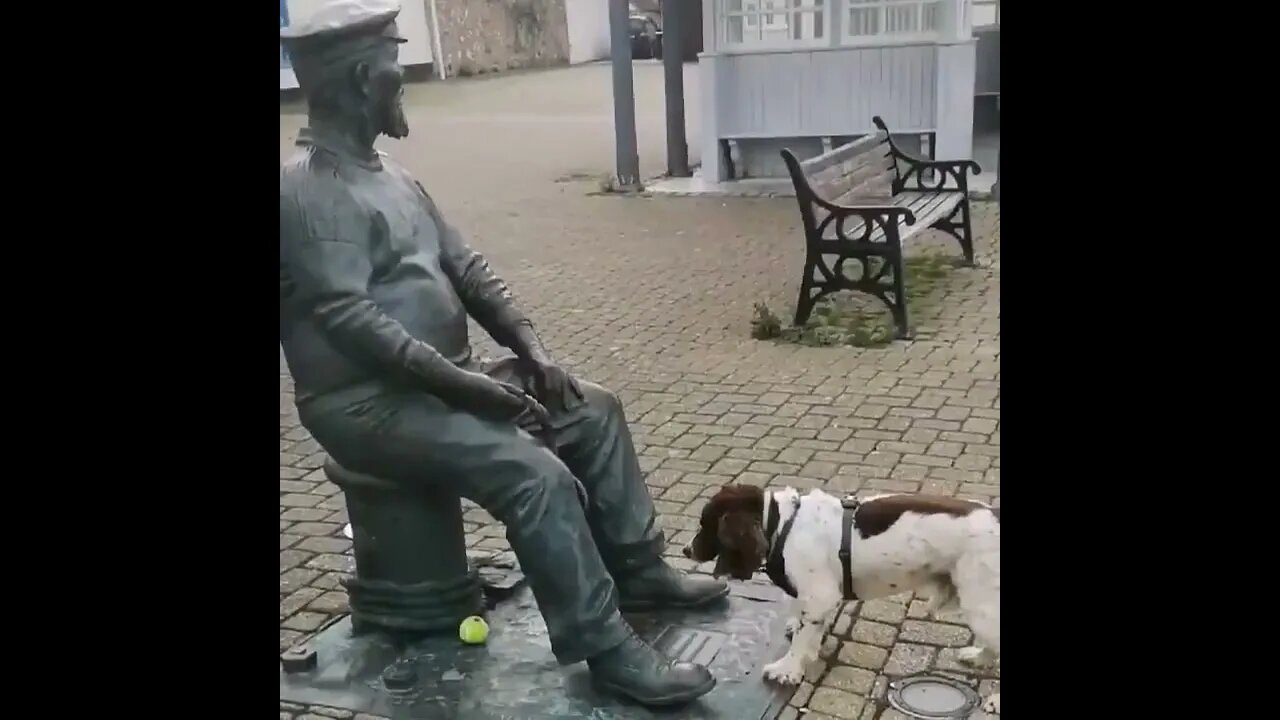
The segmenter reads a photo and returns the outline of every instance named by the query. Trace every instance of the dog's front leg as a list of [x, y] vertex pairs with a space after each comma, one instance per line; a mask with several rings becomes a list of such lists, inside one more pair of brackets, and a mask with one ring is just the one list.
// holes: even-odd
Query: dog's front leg
[[787, 619], [784, 629], [785, 637], [789, 640], [793, 639], [801, 626], [801, 620], [798, 614]]
[[799, 627], [791, 641], [788, 651], [782, 658], [764, 667], [763, 674], [765, 678], [786, 685], [795, 685], [800, 683], [803, 678], [805, 665], [817, 659], [821, 646], [822, 637], [840, 603], [840, 597], [823, 594], [806, 598], [802, 593], [801, 610], [799, 617]]

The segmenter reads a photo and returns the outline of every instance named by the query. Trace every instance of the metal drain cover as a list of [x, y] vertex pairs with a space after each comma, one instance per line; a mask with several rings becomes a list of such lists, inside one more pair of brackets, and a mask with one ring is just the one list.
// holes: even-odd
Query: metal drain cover
[[926, 720], [949, 720], [967, 718], [980, 702], [980, 696], [970, 685], [946, 676], [936, 675], [917, 675], [900, 679], [889, 683], [888, 701], [893, 708], [909, 716]]

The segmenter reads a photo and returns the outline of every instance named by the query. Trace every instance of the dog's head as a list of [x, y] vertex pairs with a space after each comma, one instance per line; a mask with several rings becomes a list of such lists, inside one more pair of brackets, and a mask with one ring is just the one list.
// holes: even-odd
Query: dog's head
[[697, 562], [705, 562], [715, 559], [716, 563], [713, 573], [717, 578], [726, 574], [738, 580], [748, 580], [764, 561], [769, 546], [763, 530], [764, 492], [762, 488], [746, 485], [726, 485], [707, 502], [702, 510], [699, 531], [683, 550], [685, 556]]

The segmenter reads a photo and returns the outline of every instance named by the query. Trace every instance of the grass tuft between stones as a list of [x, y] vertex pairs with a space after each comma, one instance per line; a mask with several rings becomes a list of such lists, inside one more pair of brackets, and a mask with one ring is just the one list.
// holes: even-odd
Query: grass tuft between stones
[[[755, 302], [750, 336], [758, 340], [773, 340], [814, 347], [848, 346], [870, 348], [887, 346], [895, 338], [892, 316], [887, 307], [877, 298], [856, 291], [841, 291], [826, 296], [817, 302], [808, 321], [802, 326], [784, 325], [781, 319], [763, 302]], [[904, 260], [907, 306], [910, 314], [917, 317], [928, 307], [936, 289], [955, 267], [955, 260], [939, 251], [910, 256]], [[879, 272], [881, 259], [872, 257], [868, 262], [867, 273], [873, 277]], [[856, 262], [846, 261], [846, 270], [859, 267]], [[857, 280], [856, 274], [849, 279]]]

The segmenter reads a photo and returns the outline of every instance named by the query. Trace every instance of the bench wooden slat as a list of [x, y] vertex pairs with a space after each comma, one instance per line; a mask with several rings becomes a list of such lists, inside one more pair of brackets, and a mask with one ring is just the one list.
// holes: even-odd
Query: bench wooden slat
[[864, 153], [882, 144], [887, 143], [887, 135], [882, 132], [875, 132], [852, 142], [836, 147], [831, 150], [799, 163], [806, 176], [813, 176], [828, 167]]
[[916, 223], [911, 226], [900, 228], [900, 236], [903, 241], [912, 236], [926, 229], [935, 222], [948, 216], [960, 202], [962, 198], [959, 193], [920, 193], [918, 198], [905, 198], [916, 217]]
[[[903, 193], [893, 197], [893, 205], [910, 208], [917, 218], [915, 224], [909, 226], [899, 222], [899, 234], [902, 241], [926, 229], [934, 222], [949, 215], [962, 200], [959, 193], [926, 193]], [[845, 234], [850, 237], [858, 237], [864, 232], [863, 221], [851, 218], [844, 223]], [[883, 229], [877, 227], [868, 239], [872, 242], [882, 242], [886, 239]], [[830, 223], [824, 239], [837, 240], [835, 223]]]
[[843, 165], [838, 167], [843, 174], [826, 183], [821, 191], [826, 199], [839, 204], [855, 204], [858, 198], [892, 198], [892, 181], [894, 177], [893, 159], [887, 153], [882, 157], [873, 157], [846, 172]]

